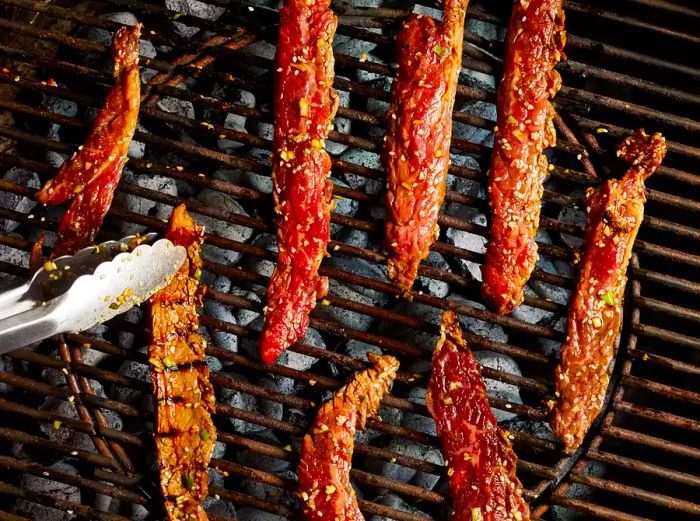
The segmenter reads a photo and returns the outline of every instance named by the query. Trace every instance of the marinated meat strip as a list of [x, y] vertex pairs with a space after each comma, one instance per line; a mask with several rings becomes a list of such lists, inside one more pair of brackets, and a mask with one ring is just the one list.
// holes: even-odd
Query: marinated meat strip
[[35, 196], [40, 204], [55, 206], [72, 200], [58, 227], [58, 238], [53, 256], [69, 254], [81, 248], [92, 244], [112, 201], [114, 192], [121, 176], [122, 169], [127, 160], [128, 147], [135, 131], [140, 103], [140, 82], [138, 65], [141, 24], [130, 27], [122, 27], [114, 33], [111, 49], [115, 81], [83, 144], [73, 156], [63, 164], [54, 178], [48, 181]]
[[34, 274], [42, 267], [44, 263], [44, 259], [42, 250], [45, 240], [45, 233], [41, 232], [39, 236], [33, 245], [30, 252], [29, 263], [29, 269], [30, 273]]
[[553, 121], [555, 113], [550, 100], [560, 88], [561, 78], [554, 68], [563, 56], [565, 38], [562, 0], [517, 0], [513, 9], [505, 45], [504, 74], [499, 87], [496, 131], [489, 175], [489, 196], [492, 215], [490, 237], [482, 270], [483, 281], [481, 293], [488, 306], [500, 314], [508, 314], [523, 301], [525, 285], [537, 263], [538, 257], [535, 236], [538, 229], [543, 185], [548, 169], [548, 162], [542, 151], [556, 143]]
[[426, 398], [428, 410], [436, 422], [437, 432], [448, 469], [448, 475], [453, 507], [451, 518], [455, 521], [494, 520], [511, 520], [524, 521], [530, 518], [529, 508], [522, 496], [522, 486], [516, 475], [517, 458], [506, 433], [500, 429], [487, 401], [485, 386], [481, 377], [481, 368], [467, 345], [454, 312], [448, 311], [443, 314], [440, 337], [433, 355], [431, 377]]
[[356, 374], [352, 381], [336, 393], [332, 399], [321, 406], [311, 431], [305, 435], [302, 445], [298, 470], [299, 486], [303, 517], [309, 521], [360, 521], [364, 519], [358, 507], [357, 500], [349, 478], [356, 429], [364, 430], [367, 418], [375, 415], [382, 400], [395, 377], [400, 363], [392, 356], [378, 356], [370, 353], [368, 357], [373, 367]]
[[617, 153], [632, 165], [620, 180], [608, 180], [599, 187], [586, 192], [587, 220], [584, 237], [584, 252], [581, 260], [577, 288], [570, 304], [567, 337], [562, 347], [561, 359], [555, 373], [557, 397], [551, 422], [554, 431], [570, 450], [580, 446], [590, 426], [600, 412], [609, 383], [609, 369], [614, 356], [614, 348], [622, 320], [624, 291], [627, 279], [626, 272], [635, 239], [643, 218], [644, 204], [646, 199], [644, 181], [658, 169], [666, 153], [665, 139], [659, 133], [649, 136], [642, 129], [625, 139]]
[[[48, 181], [36, 195], [37, 201], [45, 205], [56, 206], [72, 200], [58, 225], [58, 237], [51, 255], [53, 258], [76, 253], [80, 249], [94, 243], [96, 235], [111, 204], [114, 191], [119, 181], [129, 145], [135, 131], [140, 103], [140, 81], [138, 65], [141, 24], [130, 27], [123, 27], [116, 31], [112, 40], [111, 51], [115, 81], [83, 144], [73, 156], [63, 164], [53, 179]], [[85, 394], [95, 394], [88, 378], [75, 376], [69, 366], [64, 378], [73, 392], [81, 391]], [[43, 233], [33, 247], [30, 262], [30, 269], [35, 273], [43, 263], [42, 248], [44, 240]], [[70, 349], [62, 342], [61, 359], [69, 364], [80, 360], [80, 349], [74, 347]], [[116, 442], [110, 442], [111, 448], [118, 456], [124, 452]], [[98, 424], [106, 424], [101, 412], [95, 411], [95, 419]], [[81, 416], [89, 413], [80, 405]]]
[[468, 0], [445, 0], [443, 23], [422, 15], [413, 15], [404, 24], [398, 36], [398, 74], [392, 86], [388, 125], [382, 157], [388, 177], [386, 200], [386, 221], [384, 248], [388, 253], [388, 279], [404, 293], [409, 292], [416, 277], [420, 261], [428, 256], [430, 247], [439, 236], [438, 214], [445, 195], [447, 173], [450, 162], [450, 146], [452, 130], [452, 113], [462, 56], [463, 28]]
[[168, 520], [182, 520], [189, 519], [206, 520], [207, 516], [201, 505], [208, 492], [208, 468], [216, 438], [216, 431], [211, 417], [215, 407], [215, 396], [209, 380], [209, 370], [205, 360], [206, 341], [198, 334], [199, 323], [197, 307], [201, 305], [205, 287], [199, 285], [202, 262], [199, 255], [204, 231], [194, 224], [184, 205], [179, 205], [173, 211], [165, 236], [175, 244], [187, 248], [188, 257], [169, 285], [151, 298], [152, 344], [149, 348], [149, 367], [156, 401], [155, 442], [160, 475], [161, 491]]
[[332, 87], [334, 76], [334, 63], [332, 44], [338, 20], [329, 8], [330, 0], [285, 0], [280, 13], [280, 27], [276, 58], [275, 95], [275, 129], [272, 160], [272, 173], [278, 243], [278, 261], [267, 291], [266, 321], [260, 339], [261, 358], [268, 364], [273, 363], [281, 353], [304, 336], [309, 320], [308, 315], [318, 300], [328, 292], [328, 280], [317, 273], [329, 241], [332, 186], [330, 179], [330, 158], [324, 148], [338, 102]]

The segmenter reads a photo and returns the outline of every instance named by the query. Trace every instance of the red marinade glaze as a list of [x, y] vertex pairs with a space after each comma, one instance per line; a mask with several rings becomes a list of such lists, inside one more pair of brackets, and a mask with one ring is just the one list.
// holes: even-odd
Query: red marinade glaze
[[350, 470], [354, 444], [354, 438], [356, 430], [364, 430], [367, 418], [375, 415], [383, 398], [396, 375], [399, 365], [397, 360], [390, 356], [378, 356], [370, 353], [368, 357], [373, 367], [357, 373], [351, 382], [336, 393], [332, 399], [321, 406], [313, 426], [303, 440], [298, 470], [299, 488], [303, 518], [308, 521], [365, 521], [358, 507], [356, 496], [350, 481]]
[[479, 518], [488, 521], [512, 519], [521, 521], [530, 519], [529, 507], [522, 496], [522, 486], [516, 475], [517, 458], [506, 434], [498, 426], [486, 397], [486, 389], [481, 377], [481, 368], [468, 347], [454, 313], [448, 310], [443, 314], [440, 339], [433, 354], [432, 371], [426, 398], [427, 407], [437, 426], [437, 433], [442, 445], [442, 451], [446, 461], [453, 508], [451, 519], [455, 521], [472, 521]]
[[261, 358], [268, 364], [273, 363], [281, 353], [304, 336], [309, 322], [308, 314], [315, 306], [316, 300], [327, 293], [329, 280], [318, 273], [330, 236], [330, 214], [332, 206], [332, 184], [329, 178], [331, 163], [324, 146], [338, 103], [332, 87], [334, 72], [332, 42], [338, 21], [329, 7], [329, 1], [286, 0], [280, 12], [280, 27], [276, 58], [275, 95], [275, 129], [272, 158], [273, 194], [275, 205], [278, 245], [277, 266], [268, 286], [266, 318], [260, 341]]
[[135, 131], [140, 103], [140, 80], [138, 67], [140, 24], [131, 27], [122, 27], [114, 33], [111, 49], [115, 81], [83, 144], [73, 156], [63, 164], [54, 178], [48, 181], [36, 195], [37, 202], [47, 205], [58, 205], [72, 200], [58, 227], [58, 239], [52, 256], [70, 254], [81, 248], [92, 244], [106, 214], [109, 209], [125, 163], [129, 144]]
[[513, 9], [505, 45], [504, 74], [499, 87], [497, 110], [497, 125], [489, 175], [489, 200], [492, 215], [490, 237], [482, 270], [483, 282], [481, 293], [488, 306], [500, 314], [508, 314], [523, 301], [525, 285], [537, 263], [538, 257], [535, 236], [538, 228], [544, 180], [548, 170], [548, 162], [542, 151], [556, 143], [553, 121], [555, 113], [550, 100], [560, 88], [561, 79], [555, 67], [562, 57], [565, 40], [562, 0], [517, 0]]
[[555, 383], [558, 397], [553, 409], [552, 426], [555, 433], [562, 439], [569, 451], [580, 446], [592, 423], [601, 411], [609, 382], [609, 369], [614, 356], [614, 348], [621, 324], [627, 268], [636, 236], [643, 219], [644, 205], [646, 199], [644, 181], [658, 169], [666, 153], [666, 143], [661, 134], [648, 135], [640, 131], [624, 140], [618, 152], [631, 166], [620, 180], [608, 180], [599, 187], [589, 189], [586, 195], [587, 220], [584, 238], [584, 252], [580, 263], [578, 284], [571, 301], [567, 326], [568, 334], [562, 348], [560, 363], [555, 372]]
[[428, 256], [430, 248], [439, 235], [438, 216], [445, 194], [447, 172], [450, 162], [450, 145], [452, 130], [452, 113], [462, 56], [463, 28], [468, 0], [446, 0], [443, 23], [423, 15], [413, 15], [405, 22], [398, 36], [398, 74], [392, 85], [388, 125], [382, 157], [388, 176], [386, 199], [386, 222], [384, 247], [388, 254], [388, 277], [404, 294], [409, 292], [415, 279], [420, 261]]

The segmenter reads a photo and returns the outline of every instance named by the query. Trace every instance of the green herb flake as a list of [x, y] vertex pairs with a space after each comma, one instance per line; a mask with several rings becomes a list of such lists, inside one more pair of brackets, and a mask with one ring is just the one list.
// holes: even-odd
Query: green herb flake
[[162, 360], [163, 364], [166, 368], [171, 368], [174, 364], [170, 358], [166, 357], [165, 356]]
[[173, 16], [174, 21], [182, 17], [187, 15], [189, 13], [182, 11], [177, 13]]
[[210, 438], [209, 432], [205, 430], [201, 430], [199, 433], [200, 438], [204, 441], [208, 441]]
[[449, 49], [444, 48], [438, 44], [435, 44], [435, 45], [432, 50], [438, 55], [443, 58], [446, 57], [449, 53]]
[[201, 268], [197, 268], [195, 272], [194, 273], [194, 278], [200, 281], [202, 272], [201, 273]]
[[612, 306], [614, 305], [615, 301], [613, 294], [610, 290], [600, 296], [601, 298], [607, 305]]
[[109, 305], [109, 308], [115, 310], [119, 308], [119, 304], [115, 302], [114, 302]]
[[62, 422], [58, 420], [54, 420], [53, 423], [53, 427], [55, 430], [59, 430], [62, 424]]
[[182, 484], [185, 488], [189, 490], [193, 488], [194, 487], [194, 483], [192, 479], [189, 475], [183, 475], [182, 478]]

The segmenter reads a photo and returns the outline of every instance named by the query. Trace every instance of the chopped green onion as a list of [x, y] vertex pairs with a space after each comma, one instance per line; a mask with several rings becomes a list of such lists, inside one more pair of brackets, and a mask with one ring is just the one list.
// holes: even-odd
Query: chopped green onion
[[109, 305], [109, 308], [115, 310], [119, 308], [119, 304], [115, 302], [114, 302]]
[[62, 424], [62, 422], [58, 420], [54, 420], [53, 424], [53, 428], [56, 430], [59, 430]]
[[204, 441], [208, 441], [210, 438], [208, 431], [203, 430], [199, 432], [199, 434], [200, 438]]
[[169, 357], [164, 357], [162, 360], [164, 367], [171, 368], [174, 364], [171, 359], [167, 358]]
[[610, 291], [609, 291], [601, 295], [601, 298], [606, 304], [611, 306], [614, 305], [614, 297], [612, 292]]
[[183, 475], [182, 479], [182, 483], [184, 487], [188, 489], [192, 489], [194, 485], [194, 483], [192, 479], [189, 475]]
[[176, 20], [181, 17], [185, 16], [189, 13], [187, 13], [183, 11], [176, 13], [173, 17], [173, 19]]
[[194, 276], [198, 281], [201, 277], [201, 269], [199, 268], [198, 267], [194, 273]]
[[449, 54], [449, 50], [444, 48], [438, 44], [435, 44], [434, 48], [433, 46], [433, 51], [438, 55], [443, 58], [447, 56]]
[[507, 118], [507, 122], [511, 125], [517, 125], [517, 121], [515, 117], [511, 114], [509, 114]]

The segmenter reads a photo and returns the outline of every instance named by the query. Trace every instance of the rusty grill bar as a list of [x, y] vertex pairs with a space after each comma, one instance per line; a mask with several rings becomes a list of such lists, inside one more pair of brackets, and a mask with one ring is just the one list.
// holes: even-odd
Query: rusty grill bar
[[[525, 299], [526, 313], [504, 318], [478, 307], [478, 283], [468, 270], [483, 260], [472, 239], [487, 236], [485, 223], [463, 218], [488, 209], [482, 190], [448, 189], [441, 238], [434, 248], [446, 263], [421, 265], [422, 289], [409, 305], [399, 302], [378, 268], [386, 260], [374, 241], [381, 228], [379, 190], [366, 187], [384, 177], [375, 160], [383, 129], [381, 102], [387, 102], [397, 21], [407, 12], [391, 1], [333, 5], [342, 17], [337, 40], [357, 42], [352, 52], [336, 51], [336, 89], [350, 99], [337, 113], [344, 121], [329, 137], [343, 153], [333, 159], [333, 176], [355, 176], [356, 183], [335, 184], [334, 195], [357, 206], [356, 212], [335, 211], [332, 221], [337, 227], [323, 271], [338, 285], [312, 315], [311, 326], [319, 332], [327, 348], [301, 342], [291, 350], [318, 360], [308, 371], [281, 365], [265, 367], [241, 346], [257, 338], [255, 327], [205, 313], [201, 322], [211, 333], [236, 335], [238, 353], [214, 342], [208, 353], [225, 369], [212, 374], [218, 399], [216, 421], [225, 452], [211, 462], [217, 475], [210, 490], [214, 519], [238, 517], [266, 521], [262, 513], [292, 516], [293, 475], [268, 467], [295, 468], [297, 444], [312, 418], [317, 403], [365, 363], [344, 350], [348, 341], [368, 343], [400, 357], [404, 368], [385, 403], [386, 421], [369, 423], [376, 436], [358, 441], [353, 473], [364, 513], [408, 521], [442, 518], [447, 507], [444, 466], [428, 458], [399, 452], [388, 440], [434, 448], [438, 441], [428, 430], [390, 421], [398, 415], [426, 418], [427, 412], [417, 389], [425, 389], [438, 309], [453, 309], [469, 321], [471, 347], [510, 356], [521, 370], [484, 367], [484, 377], [517, 387], [522, 402], [490, 394], [493, 408], [518, 416], [508, 422], [520, 460], [519, 469], [535, 518], [569, 521], [583, 516], [621, 520], [684, 518], [699, 516], [700, 402], [700, 306], [700, 229], [695, 225], [700, 210], [698, 65], [700, 11], [692, 1], [622, 0], [612, 4], [598, 0], [587, 2], [566, 1], [569, 60], [560, 66], [565, 84], [556, 99], [558, 139], [554, 169], [546, 186], [541, 226], [549, 240], [538, 243], [544, 259], [557, 270], [537, 269], [532, 280], [553, 292], [573, 288], [572, 274], [562, 274], [573, 253], [561, 236], [581, 237], [581, 226], [559, 216], [580, 204], [582, 189], [621, 169], [609, 152], [621, 137], [637, 127], [662, 131], [669, 141], [669, 158], [650, 182], [647, 210], [630, 268], [625, 322], [608, 408], [583, 449], [567, 458], [549, 432], [528, 428], [545, 420], [556, 346], [561, 340], [565, 304], [534, 292]], [[157, 0], [112, 0], [105, 2], [2, 0], [0, 14], [0, 164], [37, 173], [43, 183], [54, 171], [46, 152], [68, 154], [81, 142], [90, 111], [100, 106], [110, 77], [101, 66], [107, 48], [95, 38], [95, 29], [113, 31], [119, 24], [98, 15], [129, 10], [145, 24], [144, 38], [158, 51], [156, 57], [142, 57], [142, 71], [151, 70], [135, 140], [145, 145], [146, 155], [133, 154], [127, 168], [136, 175], [158, 175], [178, 183], [178, 194], [123, 180], [118, 193], [170, 207], [183, 199], [196, 216], [250, 231], [239, 237], [207, 234], [207, 243], [239, 258], [235, 263], [207, 260], [208, 275], [229, 278], [236, 289], [211, 287], [205, 303], [250, 317], [262, 310], [260, 296], [268, 278], [260, 263], [275, 261], [269, 244], [249, 241], [251, 235], [272, 231], [270, 196], [260, 189], [269, 175], [271, 100], [276, 10], [262, 5], [220, 0], [199, 3], [226, 9], [216, 21], [169, 9]], [[148, 406], [115, 398], [114, 388], [149, 393], [149, 382], [119, 370], [125, 361], [145, 370], [145, 354], [135, 348], [149, 341], [142, 325], [120, 317], [112, 322], [105, 337], [69, 334], [68, 345], [18, 351], [0, 360], [0, 409], [5, 417], [0, 433], [0, 519], [28, 519], [12, 508], [14, 500], [53, 507], [54, 514], [104, 520], [145, 519], [144, 506], [158, 516], [156, 475], [153, 468]], [[495, 121], [483, 109], [495, 101], [495, 90], [472, 80], [500, 75], [501, 44], [493, 35], [501, 38], [511, 0], [472, 2], [454, 122], [490, 133]], [[26, 256], [37, 230], [56, 230], [56, 212], [9, 205], [1, 201], [2, 276], [27, 276]], [[490, 150], [487, 139], [471, 140], [456, 133], [453, 144], [452, 186], [482, 186]], [[111, 208], [101, 236], [119, 236], [124, 222], [163, 230], [161, 217], [126, 207], [122, 197]], [[2, 176], [0, 195], [31, 198], [36, 187]], [[232, 197], [241, 205], [226, 209], [196, 198], [205, 188]], [[67, 115], [46, 105], [46, 97], [76, 104], [77, 114]], [[429, 487], [395, 478], [406, 473], [438, 476]], [[463, 298], [455, 300], [429, 289], [437, 282]], [[188, 108], [180, 114], [163, 110], [163, 99]], [[247, 119], [243, 129], [224, 123], [227, 114]], [[403, 504], [376, 501], [382, 491], [402, 498]], [[270, 377], [290, 383], [284, 392], [269, 387]], [[464, 247], [451, 232], [468, 232], [473, 241]], [[364, 232], [370, 242], [351, 244], [350, 235]], [[178, 24], [200, 29], [197, 35], [183, 36]], [[246, 407], [253, 396], [269, 413]], [[240, 170], [238, 177], [213, 174], [221, 169]], [[240, 90], [254, 94], [254, 107], [239, 96]], [[389, 463], [400, 470], [390, 477], [381, 472]], [[134, 348], [123, 347], [125, 334], [132, 334]], [[371, 327], [351, 327], [350, 315]], [[220, 139], [233, 143], [226, 152], [217, 147]], [[221, 398], [224, 392], [240, 397], [237, 403]], [[373, 269], [354, 271], [358, 259]], [[497, 339], [477, 331], [503, 331]], [[48, 398], [64, 406], [39, 406]], [[373, 47], [365, 61], [360, 45]], [[60, 142], [48, 132], [60, 127]]]

